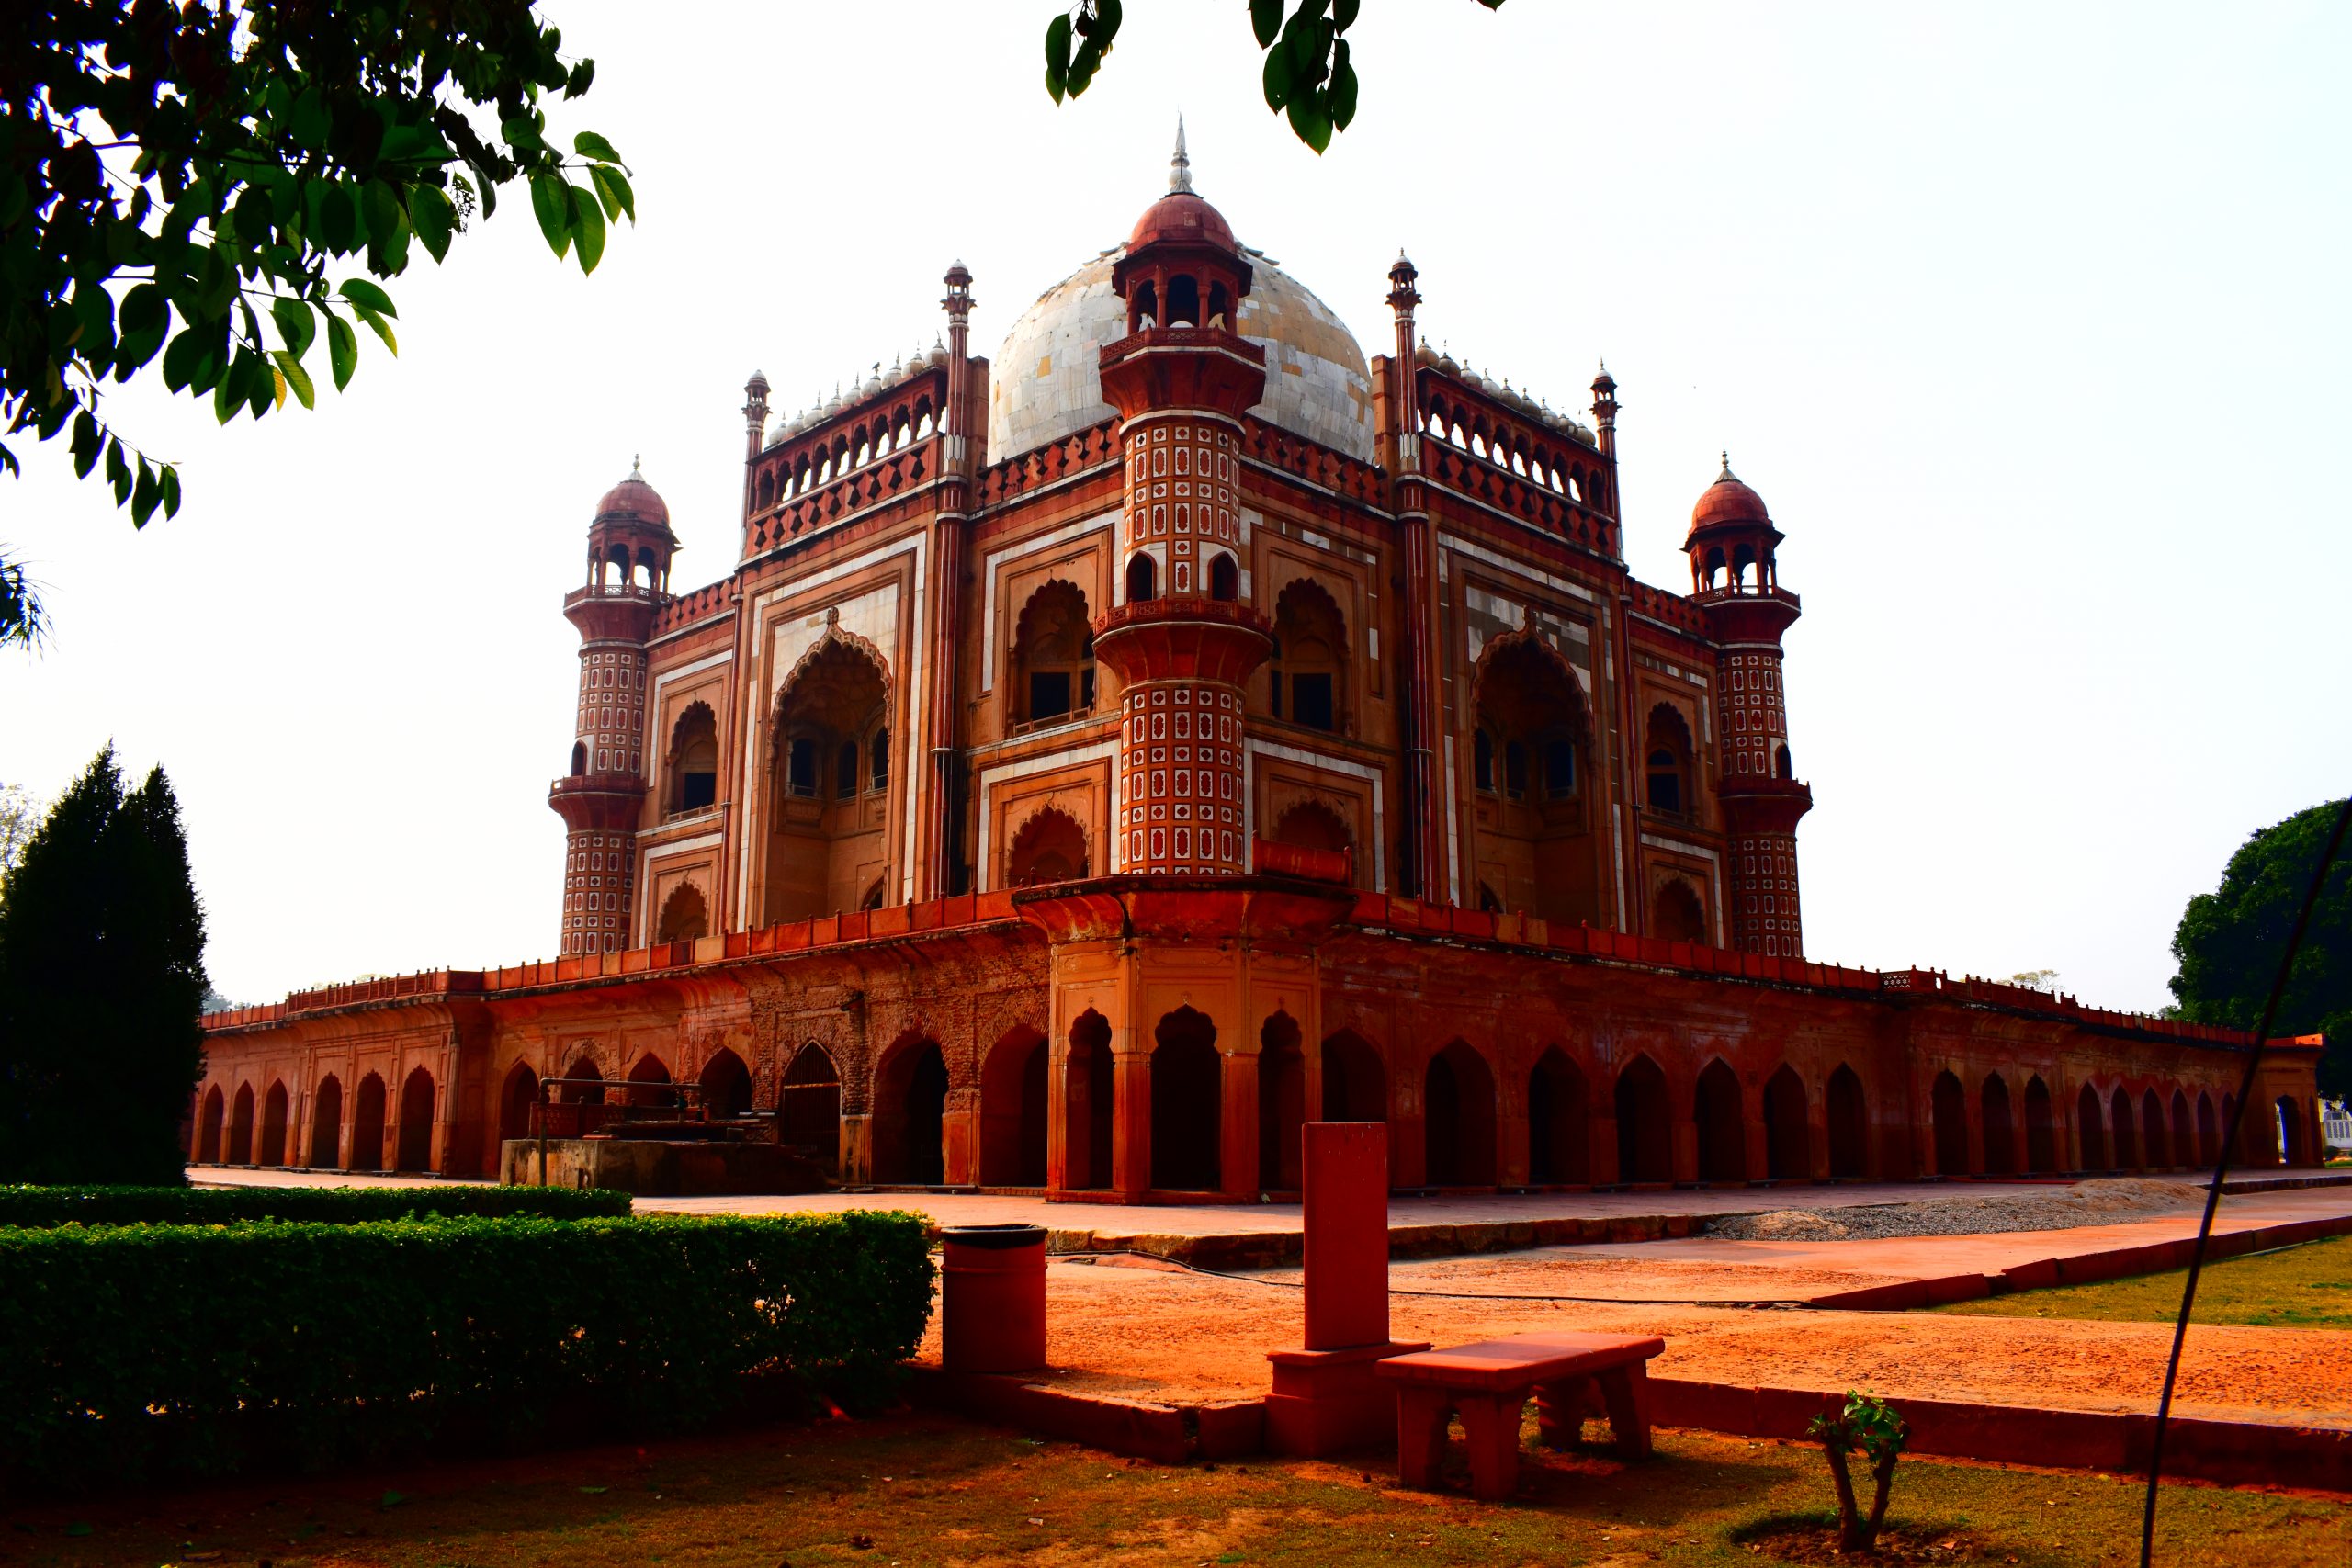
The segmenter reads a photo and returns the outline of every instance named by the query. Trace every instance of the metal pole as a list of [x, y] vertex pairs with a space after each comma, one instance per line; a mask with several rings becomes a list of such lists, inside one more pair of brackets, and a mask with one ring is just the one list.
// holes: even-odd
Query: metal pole
[[548, 1104], [548, 1080], [543, 1077], [538, 1082], [538, 1097], [539, 1102], [537, 1122], [538, 1168], [538, 1185], [544, 1189], [547, 1184], [547, 1118], [545, 1113]]

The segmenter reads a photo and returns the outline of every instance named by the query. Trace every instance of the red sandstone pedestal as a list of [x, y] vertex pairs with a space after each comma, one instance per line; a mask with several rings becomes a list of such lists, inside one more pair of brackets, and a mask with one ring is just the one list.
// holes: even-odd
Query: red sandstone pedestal
[[1269, 1352], [1274, 1385], [1265, 1403], [1267, 1445], [1276, 1452], [1310, 1457], [1394, 1440], [1396, 1396], [1373, 1371], [1386, 1357], [1428, 1349], [1426, 1342], [1398, 1343], [1389, 1338], [1386, 1127], [1382, 1123], [1317, 1122], [1302, 1128], [1306, 1348]]

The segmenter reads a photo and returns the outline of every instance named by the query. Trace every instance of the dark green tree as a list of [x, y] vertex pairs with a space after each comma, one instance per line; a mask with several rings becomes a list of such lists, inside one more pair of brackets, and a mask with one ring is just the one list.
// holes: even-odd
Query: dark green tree
[[[439, 263], [473, 218], [494, 210], [500, 187], [523, 179], [549, 246], [592, 271], [604, 250], [606, 220], [634, 219], [634, 197], [616, 152], [593, 131], [573, 136], [569, 158], [549, 142], [544, 100], [587, 92], [594, 63], [563, 57], [560, 35], [520, 0], [17, 0], [0, 8], [0, 435], [65, 436], [78, 476], [99, 470], [139, 527], [181, 502], [177, 468], [150, 457], [114, 428], [101, 406], [104, 384], [157, 373], [171, 390], [209, 400], [220, 423], [314, 400], [317, 346], [338, 389], [355, 371], [362, 326], [396, 354], [395, 305], [376, 279], [401, 276], [417, 245]], [[40, 600], [17, 566], [0, 558], [0, 644], [35, 639]], [[0, 471], [18, 472], [18, 456], [0, 438]]]
[[[1346, 34], [1359, 17], [1362, 0], [1248, 0], [1250, 25], [1261, 55], [1261, 80], [1265, 100], [1271, 111], [1285, 115], [1295, 134], [1319, 155], [1352, 120], [1358, 107], [1359, 83]], [[1057, 103], [1084, 93], [1112, 51], [1124, 17], [1123, 0], [1079, 0], [1051, 17], [1045, 38], [1046, 89]], [[1499, 8], [1504, 0], [1476, 0], [1488, 10]]]
[[127, 794], [110, 745], [56, 802], [0, 887], [0, 1181], [158, 1184], [182, 1180], [178, 1131], [204, 1063], [198, 1009], [206, 990], [204, 914], [193, 886], [176, 800], [160, 767]]
[[[2254, 834], [2233, 854], [2217, 891], [2191, 897], [2171, 943], [2179, 970], [2170, 983], [2179, 1016], [2196, 1021], [2249, 1030], [2257, 1025], [2298, 912], [2342, 807], [2341, 801], [2312, 807]], [[2352, 856], [2340, 856], [2328, 873], [2272, 1028], [2273, 1037], [2324, 1032], [2331, 1042], [2318, 1066], [2320, 1089], [2334, 1098], [2352, 1094]]]

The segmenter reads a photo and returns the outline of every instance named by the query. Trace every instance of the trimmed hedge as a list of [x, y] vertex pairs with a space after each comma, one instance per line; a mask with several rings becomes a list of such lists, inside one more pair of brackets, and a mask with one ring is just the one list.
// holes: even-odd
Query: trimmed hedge
[[444, 1219], [373, 1224], [51, 1228], [0, 1232], [0, 1479], [11, 1489], [332, 1462], [416, 1448], [524, 1445], [554, 1432], [603, 1438], [703, 1424], [763, 1392], [804, 1402], [820, 1387], [847, 1404], [875, 1404], [920, 1340], [929, 1315], [933, 1273], [923, 1218], [910, 1213], [862, 1212], [761, 1219]]
[[631, 1212], [631, 1196], [623, 1191], [514, 1186], [426, 1186], [387, 1188], [212, 1188], [79, 1186], [0, 1186], [0, 1228], [43, 1228], [70, 1224], [102, 1225], [161, 1224], [220, 1224], [266, 1220], [344, 1224], [437, 1216], [583, 1218], [626, 1216]]

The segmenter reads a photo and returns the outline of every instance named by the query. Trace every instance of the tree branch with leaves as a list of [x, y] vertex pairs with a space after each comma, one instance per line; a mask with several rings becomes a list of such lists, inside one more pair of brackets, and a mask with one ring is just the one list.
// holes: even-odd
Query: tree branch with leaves
[[[604, 250], [607, 221], [635, 217], [626, 164], [601, 135], [579, 132], [567, 156], [549, 141], [546, 103], [588, 91], [594, 62], [565, 59], [560, 36], [526, 0], [25, 0], [0, 17], [0, 471], [22, 472], [7, 436], [64, 437], [78, 478], [99, 471], [137, 527], [177, 513], [182, 492], [177, 465], [152, 457], [104, 413], [106, 387], [156, 374], [172, 392], [209, 399], [220, 423], [316, 400], [316, 345], [338, 390], [356, 373], [362, 326], [396, 355], [395, 304], [377, 279], [401, 276], [417, 246], [441, 263], [456, 237], [495, 209], [500, 188], [522, 179], [550, 248], [593, 272]], [[0, 642], [35, 640], [41, 608], [18, 563], [0, 561]]]
[[[1822, 1443], [1834, 1478], [1840, 1525], [1840, 1551], [1868, 1551], [1882, 1529], [1890, 1497], [1892, 1478], [1909, 1435], [1906, 1424], [1888, 1404], [1856, 1391], [1849, 1391], [1838, 1414], [1814, 1416], [1807, 1428], [1807, 1437]], [[1850, 1469], [1849, 1455], [1858, 1449], [1864, 1454], [1873, 1483], [1873, 1497], [1866, 1516], [1860, 1510]]]
[[[1362, 0], [1298, 0], [1294, 10], [1283, 0], [1249, 0], [1250, 28], [1262, 56], [1261, 86], [1270, 111], [1285, 115], [1295, 136], [1318, 154], [1327, 150], [1334, 134], [1348, 128], [1357, 112], [1360, 85], [1346, 35], [1360, 15]], [[1057, 103], [1084, 94], [1110, 52], [1124, 18], [1122, 0], [1080, 0], [1048, 21], [1045, 42], [1047, 91]], [[1504, 0], [1476, 0], [1488, 10], [1498, 9]]]

